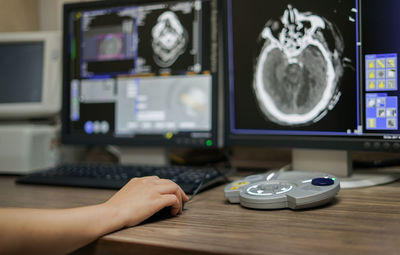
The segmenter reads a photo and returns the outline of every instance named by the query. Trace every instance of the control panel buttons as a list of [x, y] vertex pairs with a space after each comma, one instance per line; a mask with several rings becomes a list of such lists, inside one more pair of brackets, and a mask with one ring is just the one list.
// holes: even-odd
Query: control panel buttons
[[277, 195], [285, 193], [289, 191], [293, 188], [293, 186], [289, 184], [278, 183], [274, 183], [262, 182], [262, 183], [254, 185], [248, 188], [247, 188], [246, 192], [251, 195], [256, 196], [268, 196]]
[[365, 142], [363, 145], [364, 148], [369, 149], [373, 146], [372, 145], [370, 142]]
[[311, 185], [320, 186], [329, 186], [334, 184], [334, 180], [333, 180], [330, 178], [314, 178], [311, 183], [313, 184]]
[[386, 150], [390, 149], [390, 144], [386, 142], [383, 144], [383, 148]]
[[234, 183], [233, 186], [238, 186], [238, 187], [247, 185], [251, 182], [247, 181], [241, 181]]

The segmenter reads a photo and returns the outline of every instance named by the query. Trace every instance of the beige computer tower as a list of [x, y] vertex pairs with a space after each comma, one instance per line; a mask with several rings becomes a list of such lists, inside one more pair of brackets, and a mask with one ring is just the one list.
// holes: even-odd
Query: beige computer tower
[[52, 167], [58, 162], [59, 154], [59, 135], [58, 128], [53, 125], [18, 124], [0, 124], [0, 173], [5, 174], [26, 174], [34, 171]]

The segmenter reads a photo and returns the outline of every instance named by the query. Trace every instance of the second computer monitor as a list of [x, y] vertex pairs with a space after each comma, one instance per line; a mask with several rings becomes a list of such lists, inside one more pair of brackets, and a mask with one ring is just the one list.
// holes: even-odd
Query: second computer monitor
[[181, 146], [211, 147], [217, 145], [216, 72], [216, 49], [212, 50], [215, 23], [211, 22], [213, 1], [106, 1], [64, 5], [64, 68], [63, 141], [67, 143], [104, 144], [116, 144], [162, 146], [166, 145]]
[[53, 31], [37, 31], [33, 32], [22, 32], [0, 33], [0, 75], [1, 79], [0, 94], [0, 119], [8, 121], [52, 118], [59, 113], [61, 106], [61, 75], [60, 52], [61, 46], [60, 33]]

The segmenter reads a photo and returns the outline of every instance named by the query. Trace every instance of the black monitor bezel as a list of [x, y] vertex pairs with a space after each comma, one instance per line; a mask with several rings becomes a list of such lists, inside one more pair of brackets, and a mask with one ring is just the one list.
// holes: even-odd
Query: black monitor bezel
[[[125, 138], [96, 135], [78, 135], [69, 133], [70, 111], [70, 82], [69, 78], [70, 66], [68, 50], [69, 43], [68, 39], [69, 25], [69, 14], [74, 11], [81, 10], [86, 10], [117, 6], [123, 6], [170, 2], [186, 2], [194, 0], [114, 0], [112, 1], [101, 1], [73, 3], [64, 4], [63, 9], [63, 31], [62, 35], [63, 49], [63, 61], [62, 90], [63, 94], [62, 99], [62, 107], [61, 116], [62, 120], [61, 141], [63, 144], [84, 145], [113, 145], [130, 146], [153, 147], [176, 147], [215, 148], [221, 146], [218, 142], [218, 81], [218, 70], [211, 70], [212, 80], [212, 101], [211, 122], [212, 120], [211, 138], [206, 138], [214, 141], [210, 147], [204, 144], [200, 144], [196, 141], [192, 142], [191, 141], [179, 143], [175, 140], [171, 140], [165, 139], [160, 136], [132, 137]], [[201, 0], [205, 2], [210, 0]]]
[[[339, 136], [335, 137], [319, 136], [283, 135], [255, 135], [231, 134], [230, 97], [229, 53], [228, 44], [229, 40], [228, 35], [228, 0], [221, 0], [219, 9], [221, 13], [221, 18], [223, 25], [223, 49], [224, 69], [223, 73], [224, 83], [224, 105], [225, 109], [224, 126], [224, 139], [226, 146], [232, 147], [237, 146], [245, 146], [285, 148], [294, 149], [319, 149], [357, 151], [400, 151], [400, 140], [383, 140], [382, 137], [376, 138], [371, 136], [365, 137], [350, 137]], [[361, 64], [362, 50], [360, 46], [359, 51], [359, 60]], [[361, 29], [358, 29], [359, 40], [361, 41]], [[358, 8], [360, 9], [361, 0], [357, 0]], [[361, 23], [361, 14], [358, 12], [359, 23]], [[361, 78], [362, 72], [359, 72], [359, 81]]]

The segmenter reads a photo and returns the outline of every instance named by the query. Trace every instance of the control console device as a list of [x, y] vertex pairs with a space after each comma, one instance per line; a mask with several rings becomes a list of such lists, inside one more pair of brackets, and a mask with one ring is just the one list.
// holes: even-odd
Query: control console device
[[226, 199], [231, 203], [235, 204], [240, 203], [243, 207], [257, 209], [281, 209], [285, 208], [296, 209], [301, 209], [314, 207], [326, 204], [332, 200], [340, 190], [340, 182], [336, 177], [329, 174], [314, 172], [291, 171], [285, 172], [271, 171], [263, 174], [251, 175], [231, 183], [225, 187], [224, 191]]

